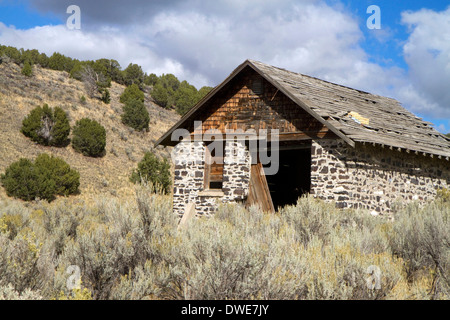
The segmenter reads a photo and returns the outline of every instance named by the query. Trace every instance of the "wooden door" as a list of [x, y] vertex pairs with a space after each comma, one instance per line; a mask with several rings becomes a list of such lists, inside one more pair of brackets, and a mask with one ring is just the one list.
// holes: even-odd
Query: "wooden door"
[[260, 207], [262, 211], [274, 213], [275, 212], [272, 200], [262, 165], [259, 161], [257, 164], [252, 164], [251, 167], [249, 189], [249, 193], [247, 199], [246, 206], [256, 205]]

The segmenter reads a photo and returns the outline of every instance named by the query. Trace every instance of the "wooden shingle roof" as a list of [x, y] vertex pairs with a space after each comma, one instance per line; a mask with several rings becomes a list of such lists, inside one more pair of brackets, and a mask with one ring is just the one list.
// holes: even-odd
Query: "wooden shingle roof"
[[353, 146], [355, 142], [370, 143], [397, 149], [450, 159], [450, 139], [435, 130], [431, 123], [424, 121], [401, 106], [399, 102], [393, 99], [354, 89], [276, 67], [255, 60], [245, 60], [229, 77], [213, 90], [195, 106], [156, 143], [157, 145], [166, 141], [174, 130], [181, 127], [207, 101], [241, 71], [248, 65], [273, 85], [335, 133]]

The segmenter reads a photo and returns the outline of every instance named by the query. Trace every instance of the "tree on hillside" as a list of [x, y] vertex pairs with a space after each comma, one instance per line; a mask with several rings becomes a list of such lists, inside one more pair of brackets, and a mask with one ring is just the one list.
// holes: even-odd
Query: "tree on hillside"
[[31, 50], [25, 50], [21, 49], [21, 62], [24, 63], [27, 61], [32, 65], [38, 63], [39, 57], [39, 51], [35, 49]]
[[69, 141], [68, 137], [70, 132], [70, 126], [68, 117], [64, 110], [59, 107], [51, 108], [46, 104], [41, 107], [39, 106], [33, 109], [27, 117], [23, 120], [21, 132], [32, 140], [40, 144], [48, 146], [55, 146], [59, 147], [67, 145]]
[[450, 133], [447, 133], [446, 136], [450, 138]]
[[106, 88], [102, 88], [100, 91], [100, 92], [102, 95], [100, 99], [102, 101], [106, 104], [109, 104], [111, 101], [110, 93], [108, 89]]
[[172, 90], [174, 92], [178, 89], [181, 83], [180, 82], [176, 76], [172, 74], [164, 74], [162, 75], [161, 75], [158, 81], [158, 83], [162, 84], [164, 88]]
[[106, 145], [106, 131], [104, 127], [99, 123], [97, 121], [86, 118], [77, 121], [73, 129], [72, 145], [75, 150], [81, 153], [86, 156], [97, 157], [102, 156], [104, 153]]
[[198, 101], [200, 100], [210, 92], [213, 88], [214, 87], [204, 86], [198, 91]]
[[2, 49], [2, 55], [4, 55], [10, 58], [14, 63], [19, 64], [21, 63], [21, 54], [19, 50], [13, 47], [9, 46], [3, 46]]
[[158, 79], [158, 76], [156, 74], [152, 73], [149, 75], [146, 74], [144, 78], [144, 83], [149, 86], [153, 86], [157, 83]]
[[212, 87], [208, 87], [206, 86], [202, 87], [198, 92], [196, 88], [185, 81], [183, 81], [178, 89], [175, 94], [176, 97], [175, 104], [177, 112], [181, 115], [183, 115], [197, 103], [207, 94], [212, 90]]
[[182, 115], [194, 105], [197, 101], [198, 96], [198, 92], [196, 88], [192, 85], [191, 85], [186, 81], [182, 81], [177, 91], [174, 93], [176, 109], [178, 113]]
[[87, 64], [78, 60], [75, 60], [73, 68], [72, 68], [69, 73], [71, 75], [69, 76], [77, 80], [82, 81], [82, 76], [84, 68], [84, 66]]
[[185, 80], [181, 82], [172, 74], [164, 74], [159, 77], [153, 87], [151, 94], [156, 103], [165, 108], [169, 108], [174, 107], [179, 114], [183, 115], [207, 94], [213, 88], [205, 86], [198, 90], [192, 85]]
[[123, 76], [125, 85], [129, 86], [133, 84], [137, 84], [142, 90], [142, 85], [144, 81], [144, 73], [140, 65], [130, 63], [127, 68], [123, 71]]
[[175, 93], [178, 89], [180, 85], [180, 82], [175, 75], [171, 74], [162, 74], [158, 79], [158, 80], [154, 86], [151, 94], [154, 100], [161, 106], [165, 108], [170, 108], [175, 105], [175, 99], [176, 101]]
[[157, 104], [164, 108], [169, 108], [173, 105], [174, 101], [173, 96], [173, 91], [170, 90], [164, 87], [161, 83], [157, 82], [154, 86], [151, 95]]
[[126, 87], [124, 91], [120, 97], [120, 102], [125, 104], [127, 101], [136, 99], [141, 101], [143, 102], [145, 101], [145, 97], [144, 92], [142, 92], [137, 84], [133, 84], [127, 87]]
[[56, 52], [49, 58], [48, 67], [51, 69], [61, 71], [65, 71], [70, 72], [72, 69], [75, 63], [75, 61], [69, 57], [67, 57], [57, 52]]
[[24, 65], [21, 71], [22, 74], [28, 77], [31, 77], [33, 74], [33, 69], [31, 63], [27, 60], [24, 64]]
[[142, 100], [136, 99], [127, 100], [123, 108], [122, 123], [138, 131], [148, 130], [149, 126], [150, 118], [149, 114]]
[[98, 72], [94, 70], [94, 68], [89, 65], [85, 65], [82, 67], [81, 78], [87, 91], [89, 97], [93, 98], [98, 92], [102, 93], [105, 88], [110, 87], [111, 83], [102, 72]]
[[124, 83], [123, 74], [121, 70], [121, 67], [118, 61], [111, 59], [99, 59], [95, 61], [95, 65], [102, 69], [107, 77], [108, 77], [113, 81], [117, 83], [122, 84]]
[[47, 68], [49, 63], [49, 60], [48, 56], [44, 53], [40, 53], [37, 59], [37, 64], [44, 68]]

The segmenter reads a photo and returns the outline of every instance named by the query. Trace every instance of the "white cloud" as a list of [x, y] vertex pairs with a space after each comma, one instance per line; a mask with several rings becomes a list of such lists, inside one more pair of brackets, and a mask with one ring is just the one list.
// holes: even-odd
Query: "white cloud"
[[446, 11], [438, 12], [423, 9], [416, 12], [403, 12], [401, 21], [409, 27], [411, 33], [406, 43], [403, 48], [405, 59], [409, 67], [411, 86], [405, 89], [405, 97], [413, 110], [446, 119], [450, 119], [450, 92], [449, 88], [450, 80], [450, 6]]
[[[248, 58], [256, 59], [295, 71], [306, 73], [349, 84], [359, 84], [364, 72], [358, 62], [366, 60], [365, 53], [357, 44], [362, 36], [357, 21], [348, 15], [327, 5], [321, 0], [305, 0], [293, 3], [286, 0], [275, 3], [269, 0], [259, 1], [232, 1], [221, 0], [213, 4], [202, 5], [197, 0], [189, 0], [168, 9], [152, 12], [147, 21], [140, 20], [134, 24], [128, 24], [120, 29], [109, 27], [114, 24], [106, 24], [96, 29], [90, 27], [77, 31], [68, 30], [63, 26], [48, 26], [26, 30], [20, 30], [0, 25], [0, 43], [27, 48], [36, 48], [49, 54], [55, 51], [80, 59], [93, 59], [105, 57], [117, 59], [124, 68], [130, 61], [140, 64], [147, 72], [162, 73], [175, 73], [178, 77], [187, 79], [197, 86], [206, 85], [215, 85], [228, 75], [236, 66]], [[50, 6], [56, 5], [54, 1], [39, 1]], [[82, 12], [89, 12], [85, 4], [82, 8]], [[116, 12], [109, 13], [113, 18]], [[181, 10], [190, 7], [190, 10]]]

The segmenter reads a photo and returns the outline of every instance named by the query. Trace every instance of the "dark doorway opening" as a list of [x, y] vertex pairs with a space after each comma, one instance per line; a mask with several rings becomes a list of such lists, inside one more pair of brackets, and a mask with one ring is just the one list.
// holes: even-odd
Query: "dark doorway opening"
[[279, 156], [279, 171], [274, 175], [266, 175], [267, 182], [275, 210], [277, 210], [286, 205], [295, 205], [299, 197], [310, 192], [311, 178], [311, 144], [294, 147], [284, 148], [280, 145]]

